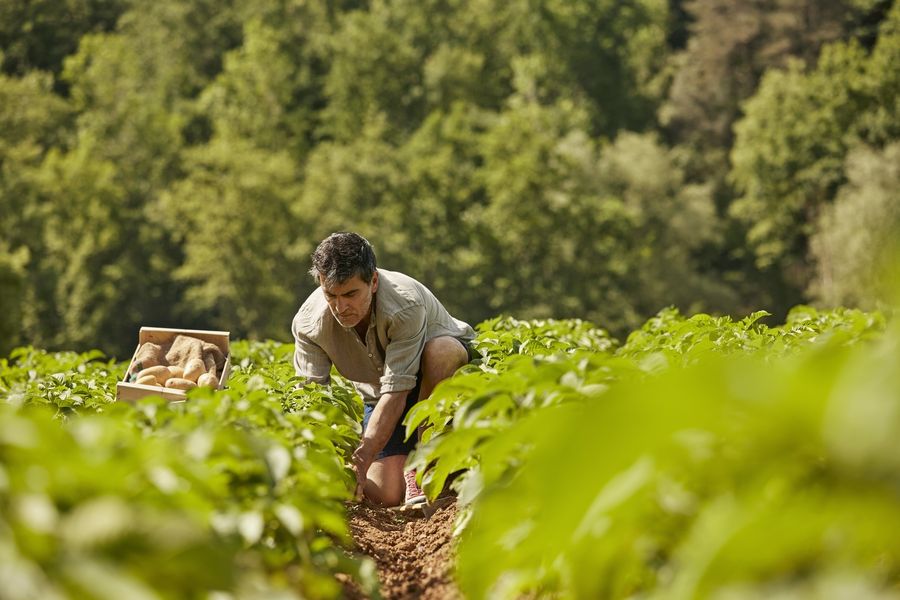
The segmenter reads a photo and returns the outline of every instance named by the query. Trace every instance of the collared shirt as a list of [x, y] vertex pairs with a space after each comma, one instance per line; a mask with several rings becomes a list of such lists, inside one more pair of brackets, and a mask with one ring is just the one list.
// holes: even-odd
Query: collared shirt
[[295, 341], [294, 365], [297, 375], [322, 384], [329, 383], [332, 363], [338, 372], [352, 382], [367, 404], [375, 404], [382, 394], [414, 389], [422, 352], [427, 341], [440, 336], [451, 336], [466, 342], [474, 339], [475, 333], [471, 326], [452, 317], [430, 290], [416, 280], [399, 272], [379, 269], [378, 289], [373, 298], [373, 313], [363, 341], [353, 327], [343, 327], [333, 316], [321, 287], [317, 288], [303, 304], [293, 319], [292, 330]]

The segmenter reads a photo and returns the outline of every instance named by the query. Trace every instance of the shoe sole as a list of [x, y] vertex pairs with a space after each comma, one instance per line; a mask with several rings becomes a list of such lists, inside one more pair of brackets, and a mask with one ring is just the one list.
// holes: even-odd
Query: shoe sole
[[424, 502], [417, 504], [408, 505], [404, 504], [394, 507], [389, 507], [388, 510], [403, 513], [412, 513], [413, 516], [419, 516], [429, 518], [438, 510], [447, 506], [455, 502], [455, 497], [444, 497], [436, 499], [433, 503]]
[[427, 498], [424, 494], [417, 496], [413, 497], [405, 501], [404, 504], [408, 506], [416, 505], [427, 502]]

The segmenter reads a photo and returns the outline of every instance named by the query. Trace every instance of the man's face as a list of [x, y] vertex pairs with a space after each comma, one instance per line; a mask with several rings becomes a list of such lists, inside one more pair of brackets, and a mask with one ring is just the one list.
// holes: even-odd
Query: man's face
[[354, 327], [369, 316], [373, 295], [377, 291], [378, 275], [376, 271], [371, 283], [366, 283], [357, 274], [343, 282], [328, 286], [324, 283], [324, 279], [320, 274], [319, 281], [331, 311], [334, 316], [343, 327]]

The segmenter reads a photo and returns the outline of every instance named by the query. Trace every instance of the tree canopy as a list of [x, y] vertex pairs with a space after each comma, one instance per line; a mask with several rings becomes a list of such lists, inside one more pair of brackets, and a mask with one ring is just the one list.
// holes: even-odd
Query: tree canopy
[[896, 166], [900, 129], [900, 5], [896, 0], [759, 0], [424, 0], [245, 0], [136, 3], [123, 0], [0, 2], [0, 354], [22, 344], [128, 353], [139, 324], [227, 329], [239, 336], [288, 340], [291, 315], [315, 283], [305, 273], [316, 242], [334, 230], [357, 230], [374, 242], [381, 266], [406, 272], [430, 286], [455, 315], [472, 323], [506, 311], [524, 317], [582, 317], [620, 334], [669, 304], [688, 311], [737, 313], [762, 306], [779, 318], [797, 301], [875, 305], [880, 297], [872, 252], [894, 233], [900, 201]]

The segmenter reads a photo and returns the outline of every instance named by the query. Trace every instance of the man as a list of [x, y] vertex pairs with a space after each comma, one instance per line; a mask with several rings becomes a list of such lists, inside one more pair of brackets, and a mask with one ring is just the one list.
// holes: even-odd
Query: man
[[420, 502], [425, 498], [415, 481], [415, 473], [402, 471], [407, 457], [417, 439], [406, 441], [402, 421], [411, 406], [430, 395], [436, 384], [447, 378], [470, 360], [469, 343], [476, 335], [469, 325], [452, 317], [430, 291], [418, 281], [400, 273], [376, 268], [375, 253], [369, 242], [355, 233], [333, 233], [320, 243], [313, 255], [311, 273], [321, 286], [309, 296], [293, 319], [292, 330], [295, 340], [294, 366], [298, 375], [321, 384], [328, 383], [331, 366], [352, 382], [365, 403], [362, 438], [350, 461], [357, 478], [356, 496], [386, 506]]

